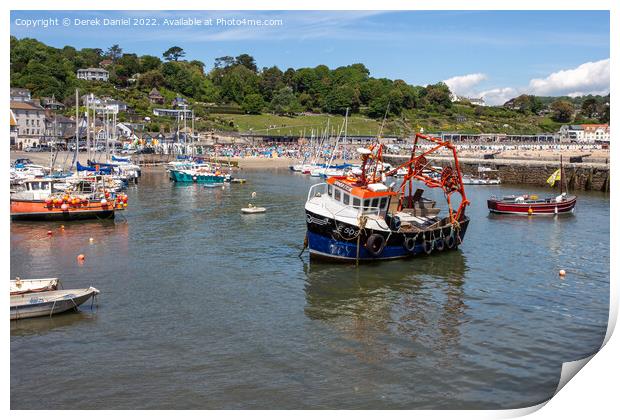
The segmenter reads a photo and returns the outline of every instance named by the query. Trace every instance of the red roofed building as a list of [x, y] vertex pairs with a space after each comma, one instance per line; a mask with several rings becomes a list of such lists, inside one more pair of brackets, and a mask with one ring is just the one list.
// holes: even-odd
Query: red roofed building
[[599, 142], [603, 142], [610, 143], [610, 128], [608, 124], [581, 124], [583, 131], [583, 138], [585, 142], [592, 142], [590, 143]]

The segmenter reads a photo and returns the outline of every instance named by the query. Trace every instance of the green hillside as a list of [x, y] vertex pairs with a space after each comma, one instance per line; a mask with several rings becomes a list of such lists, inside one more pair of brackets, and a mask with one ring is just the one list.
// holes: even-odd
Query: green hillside
[[[369, 70], [361, 63], [331, 69], [324, 65], [314, 67], [282, 70], [275, 66], [259, 68], [254, 58], [247, 54], [219, 57], [208, 71], [205, 63], [185, 57], [185, 52], [179, 47], [173, 47], [162, 53], [162, 58], [124, 52], [120, 46], [114, 45], [105, 51], [97, 48], [51, 47], [34, 39], [11, 37], [10, 66], [11, 87], [30, 88], [34, 97], [53, 96], [67, 105], [66, 115], [74, 114], [74, 94], [76, 87], [83, 94], [92, 93], [98, 96], [109, 96], [127, 103], [132, 111], [120, 115], [120, 120], [141, 120], [149, 116], [148, 131], [168, 131], [176, 124], [173, 118], [153, 116], [154, 107], [171, 107], [173, 99], [178, 96], [186, 98], [195, 112], [197, 130], [208, 129], [290, 135], [324, 129], [328, 121], [336, 129], [341, 124], [346, 110], [351, 114], [348, 132], [352, 135], [376, 135], [385, 115], [384, 135], [407, 135], [423, 127], [426, 132], [457, 131], [466, 133], [497, 132], [524, 134], [555, 131], [564, 123], [609, 122], [609, 97], [556, 98], [522, 95], [498, 107], [479, 107], [466, 102], [451, 103], [449, 88], [442, 82], [425, 86], [412, 86], [403, 81], [371, 77]], [[77, 80], [76, 69], [105, 66], [111, 75], [107, 83]], [[165, 103], [157, 106], [149, 101], [148, 94], [154, 87], [165, 97]]]

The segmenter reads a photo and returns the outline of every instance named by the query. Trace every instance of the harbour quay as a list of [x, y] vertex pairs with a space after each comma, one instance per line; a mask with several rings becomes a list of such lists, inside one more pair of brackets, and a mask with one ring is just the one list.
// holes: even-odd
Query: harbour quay
[[[525, 158], [514, 159], [486, 159], [482, 156], [478, 157], [463, 157], [458, 160], [464, 174], [474, 174], [478, 172], [478, 168], [482, 166], [496, 170], [503, 183], [510, 184], [518, 184], [540, 186], [545, 186], [550, 173], [557, 169], [559, 164], [559, 154], [550, 158], [529, 159]], [[596, 191], [609, 192], [610, 176], [610, 166], [608, 162], [577, 162], [571, 163], [566, 159], [564, 165], [568, 185], [571, 190]], [[402, 155], [389, 155], [384, 159], [391, 164], [396, 166], [406, 161], [409, 157]], [[450, 159], [446, 157], [436, 157], [437, 164]]]

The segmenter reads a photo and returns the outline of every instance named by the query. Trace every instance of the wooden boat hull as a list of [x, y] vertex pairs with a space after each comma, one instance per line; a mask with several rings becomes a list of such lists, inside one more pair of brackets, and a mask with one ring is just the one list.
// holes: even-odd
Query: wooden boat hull
[[88, 219], [108, 219], [113, 218], [115, 214], [115, 210], [121, 210], [123, 207], [117, 207], [111, 202], [104, 206], [99, 202], [90, 202], [84, 205], [70, 205], [67, 210], [63, 210], [60, 206], [48, 205], [42, 200], [27, 200], [11, 199], [11, 205], [10, 212], [12, 220], [26, 220], [37, 221], [41, 220], [50, 221], [66, 221]]
[[[358, 232], [357, 226], [330, 219], [306, 210], [308, 247], [311, 257], [344, 262], [352, 262], [357, 260], [364, 261], [389, 260], [421, 256], [458, 248], [459, 244], [463, 241], [470, 220], [466, 216], [460, 223], [459, 231], [454, 231], [451, 226], [445, 226], [419, 233], [387, 231], [368, 229], [363, 230], [359, 242], [359, 253], [357, 236], [350, 233], [347, 238], [340, 232]], [[379, 255], [374, 255], [366, 248], [366, 242], [372, 234], [378, 234], [384, 237], [385, 245]], [[454, 234], [454, 246], [448, 247], [448, 238]]]
[[46, 291], [52, 291], [57, 289], [59, 281], [58, 278], [48, 278], [44, 279], [30, 279], [10, 280], [10, 296], [18, 295], [22, 295], [28, 293], [34, 293]]
[[16, 296], [11, 296], [10, 311], [10, 319], [14, 320], [55, 315], [76, 308], [99, 293], [97, 289], [91, 287], [87, 289], [79, 289], [43, 292]]
[[494, 213], [524, 215], [550, 215], [568, 213], [572, 212], [576, 204], [577, 198], [576, 196], [572, 196], [567, 199], [559, 202], [525, 202], [523, 203], [507, 202], [501, 200], [491, 199], [487, 200], [488, 209]]

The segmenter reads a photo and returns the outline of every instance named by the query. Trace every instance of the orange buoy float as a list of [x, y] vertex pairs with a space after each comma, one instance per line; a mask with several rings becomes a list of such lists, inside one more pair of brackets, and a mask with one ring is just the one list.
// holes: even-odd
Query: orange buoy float
[[562, 270], [559, 270], [559, 275], [560, 277], [564, 277], [566, 275], [566, 271], [564, 269], [560, 269]]
[[85, 256], [84, 254], [80, 254], [76, 257], [78, 262], [83, 262], [85, 260]]
[[48, 230], [47, 233], [48, 236], [52, 236], [53, 232], [50, 230]]
[[128, 198], [125, 194], [122, 199], [123, 203], [127, 204], [128, 200]]
[[61, 206], [61, 210], [66, 211], [68, 210], [69, 206], [66, 204], [62, 204]]

